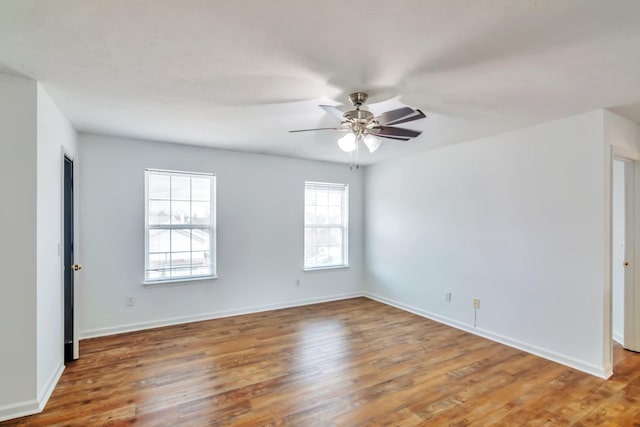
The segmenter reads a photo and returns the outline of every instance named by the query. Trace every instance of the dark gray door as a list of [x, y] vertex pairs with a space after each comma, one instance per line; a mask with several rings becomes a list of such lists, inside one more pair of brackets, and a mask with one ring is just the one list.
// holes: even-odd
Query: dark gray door
[[74, 335], [74, 248], [74, 220], [73, 213], [74, 209], [73, 202], [73, 161], [65, 156], [64, 161], [64, 235], [64, 357], [65, 363], [73, 361]]

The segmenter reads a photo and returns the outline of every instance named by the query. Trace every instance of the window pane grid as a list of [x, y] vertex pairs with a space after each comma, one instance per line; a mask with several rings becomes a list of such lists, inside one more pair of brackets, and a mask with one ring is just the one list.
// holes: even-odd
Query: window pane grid
[[202, 276], [210, 276], [215, 274], [214, 247], [215, 228], [213, 214], [213, 188], [215, 178], [211, 175], [194, 174], [147, 170], [147, 179], [146, 260], [145, 279], [151, 281], [159, 281]]
[[304, 269], [322, 268], [347, 265], [347, 238], [348, 233], [347, 216], [347, 196], [348, 186], [343, 184], [334, 184], [305, 182], [304, 217], [305, 228], [304, 233]]

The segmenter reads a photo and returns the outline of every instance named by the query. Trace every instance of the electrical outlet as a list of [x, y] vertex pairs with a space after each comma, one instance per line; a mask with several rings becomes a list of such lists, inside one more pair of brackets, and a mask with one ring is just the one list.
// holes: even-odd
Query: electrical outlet
[[445, 301], [447, 302], [451, 302], [452, 297], [452, 293], [450, 292], [445, 292]]
[[473, 301], [473, 308], [476, 309], [480, 308], [480, 302], [479, 298], [474, 298]]
[[134, 298], [132, 297], [127, 297], [125, 300], [125, 306], [129, 307], [134, 306]]

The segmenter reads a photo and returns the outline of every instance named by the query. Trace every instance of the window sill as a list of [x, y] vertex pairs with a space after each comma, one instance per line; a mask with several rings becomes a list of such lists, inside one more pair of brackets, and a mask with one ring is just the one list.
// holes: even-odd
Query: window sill
[[141, 284], [146, 287], [167, 286], [177, 285], [182, 284], [186, 284], [190, 282], [204, 281], [207, 280], [217, 279], [219, 277], [216, 275], [212, 275], [208, 276], [202, 276], [186, 278], [180, 278], [164, 280], [150, 281], [145, 281]]
[[304, 268], [303, 267], [303, 271], [308, 271], [325, 270], [340, 269], [349, 268], [349, 265], [334, 265], [332, 266], [308, 267]]

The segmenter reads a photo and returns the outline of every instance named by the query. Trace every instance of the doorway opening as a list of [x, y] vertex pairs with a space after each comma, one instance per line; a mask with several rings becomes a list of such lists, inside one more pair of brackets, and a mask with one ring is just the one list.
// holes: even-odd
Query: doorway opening
[[74, 273], [76, 267], [74, 263], [74, 200], [73, 177], [73, 160], [64, 155], [63, 188], [63, 260], [64, 272], [63, 276], [64, 300], [64, 362], [67, 363], [74, 360]]
[[634, 249], [640, 247], [640, 231], [636, 224], [636, 212], [640, 212], [640, 198], [637, 193], [640, 188], [640, 168], [635, 161], [617, 157], [613, 159], [611, 173], [611, 324], [612, 350], [615, 346], [615, 354], [622, 355], [627, 350], [640, 353], [640, 282], [637, 277], [635, 265], [638, 265], [640, 252]]

